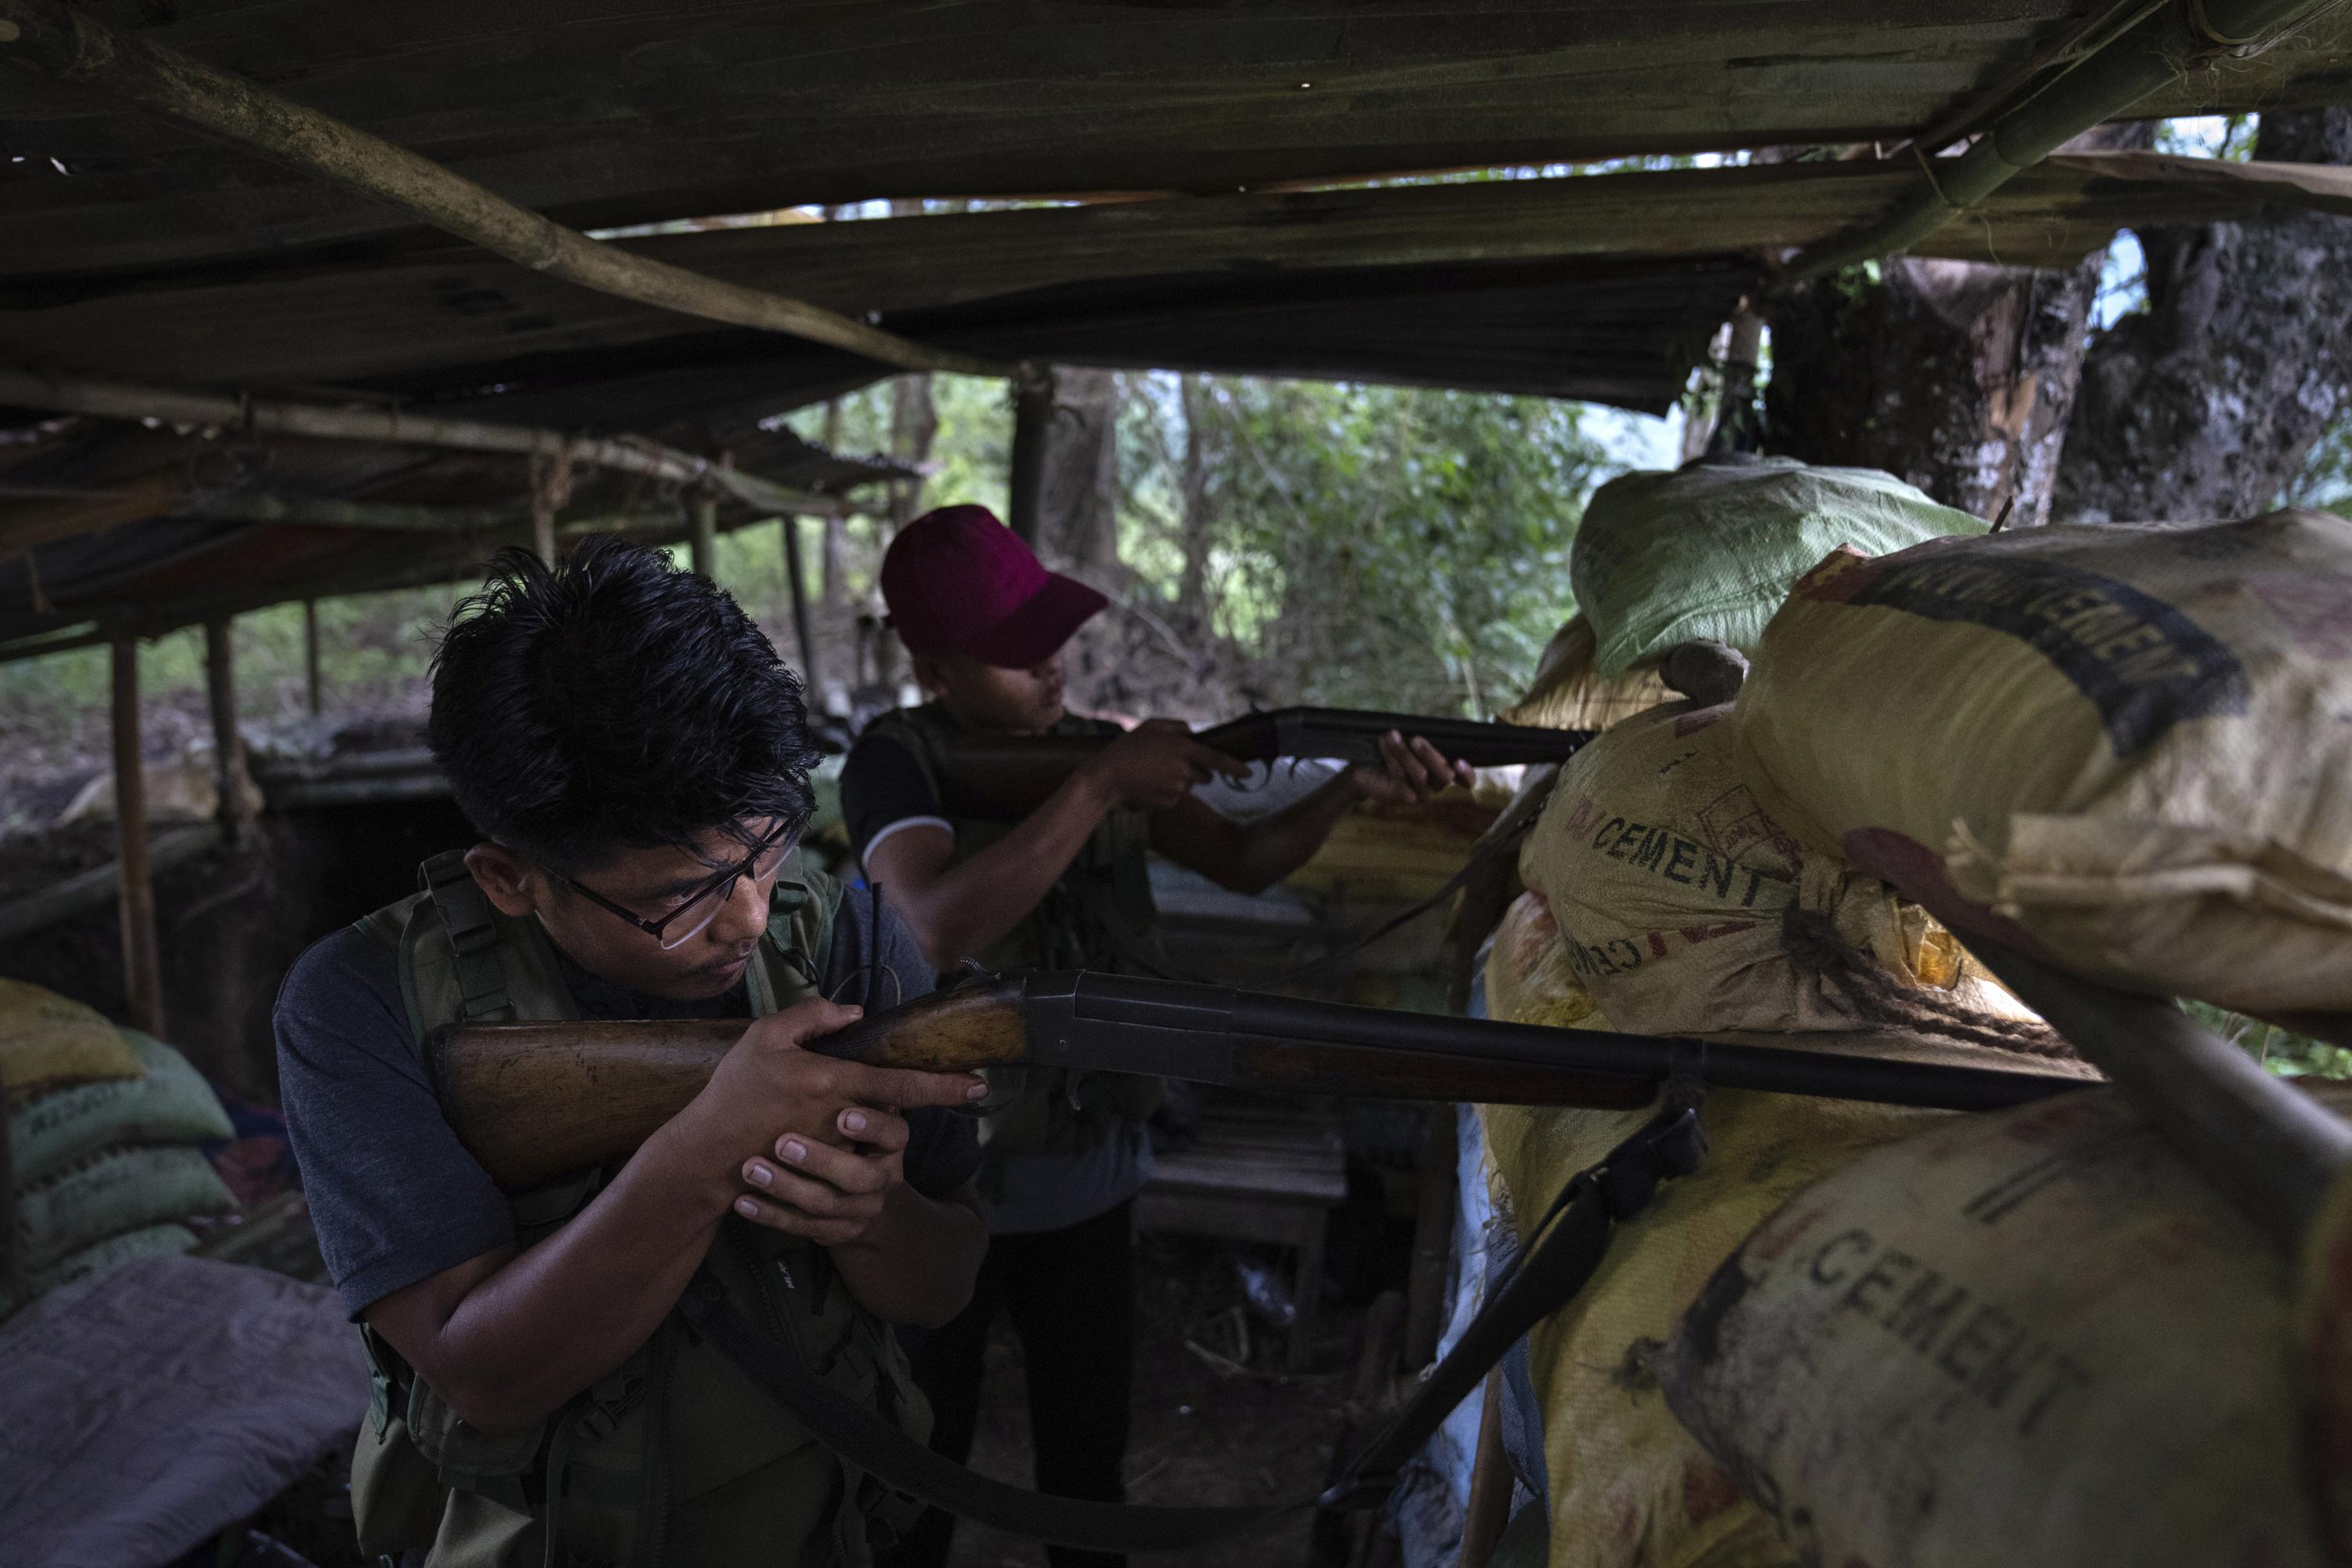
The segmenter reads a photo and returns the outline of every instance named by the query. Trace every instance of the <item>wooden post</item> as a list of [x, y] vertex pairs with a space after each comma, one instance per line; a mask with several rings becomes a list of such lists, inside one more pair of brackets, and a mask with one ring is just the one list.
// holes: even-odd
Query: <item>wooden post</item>
[[1485, 1379], [1481, 1415], [1465, 1518], [1458, 1568], [1486, 1568], [1509, 1520], [1514, 1479], [1503, 1447], [1501, 1429], [1501, 1372], [1498, 1367]]
[[303, 624], [307, 704], [309, 712], [315, 718], [322, 712], [320, 631], [315, 600], [305, 600], [303, 605]]
[[1414, 1373], [1433, 1362], [1446, 1316], [1444, 1285], [1452, 1257], [1458, 1184], [1458, 1108], [1451, 1102], [1427, 1107], [1419, 1173], [1420, 1193], [1407, 1293], [1408, 1310], [1403, 1335], [1404, 1369]]
[[127, 1011], [131, 1026], [161, 1038], [164, 1033], [159, 949], [149, 858], [142, 745], [137, 642], [124, 637], [112, 644], [112, 741], [121, 886], [121, 914]]
[[246, 773], [241, 736], [237, 724], [230, 619], [224, 617], [207, 621], [205, 626], [206, 685], [215, 744], [215, 775], [218, 794], [217, 818], [226, 842], [233, 847], [251, 843], [255, 830], [255, 817], [243, 786]]
[[1016, 534], [1034, 548], [1038, 544], [1045, 450], [1054, 410], [1055, 385], [1051, 369], [1027, 371], [1014, 383], [1015, 423], [1011, 452], [1007, 523]]
[[780, 520], [782, 549], [796, 640], [801, 658], [803, 684], [814, 707], [819, 679], [800, 538], [800, 518], [788, 513]]
[[715, 495], [707, 489], [699, 489], [693, 496], [690, 502], [689, 534], [690, 564], [696, 573], [715, 580], [715, 563], [717, 501]]

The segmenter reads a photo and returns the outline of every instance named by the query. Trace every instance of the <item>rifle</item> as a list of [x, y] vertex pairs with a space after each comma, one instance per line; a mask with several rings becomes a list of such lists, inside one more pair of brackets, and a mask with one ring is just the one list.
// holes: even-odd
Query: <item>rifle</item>
[[[1953, 1110], [1996, 1109], [2087, 1086], [2083, 1075], [1883, 1058], [1412, 1013], [1241, 992], [1220, 986], [1080, 972], [1031, 972], [940, 993], [874, 1015], [810, 1045], [824, 1055], [883, 1067], [950, 1072], [1024, 1065], [1067, 1069], [1074, 1098], [1094, 1072], [1141, 1073], [1265, 1091], [1618, 1109], [1643, 1106], [1676, 1074], [1720, 1086]], [[501, 1186], [513, 1191], [626, 1156], [698, 1093], [746, 1026], [741, 1020], [456, 1024], [435, 1033], [427, 1053], [444, 1107], [465, 1146]]]
[[[1565, 761], [1593, 738], [1595, 732], [1329, 708], [1291, 708], [1255, 713], [1197, 732], [1200, 742], [1244, 762], [1270, 763], [1280, 758], [1377, 762], [1380, 738], [1390, 731], [1427, 739], [1448, 758], [1484, 767]], [[946, 809], [963, 816], [1017, 819], [1036, 809], [1079, 765], [1110, 743], [1116, 736], [1038, 736], [970, 734], [950, 741], [941, 784]]]

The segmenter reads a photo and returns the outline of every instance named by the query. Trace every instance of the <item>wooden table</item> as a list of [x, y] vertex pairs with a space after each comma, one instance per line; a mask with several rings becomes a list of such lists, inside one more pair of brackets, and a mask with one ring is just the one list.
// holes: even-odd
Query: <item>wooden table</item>
[[1136, 1200], [1137, 1222], [1139, 1229], [1205, 1235], [1295, 1248], [1298, 1258], [1294, 1289], [1297, 1311], [1288, 1343], [1287, 1370], [1300, 1373], [1307, 1368], [1320, 1294], [1328, 1214], [1345, 1200], [1347, 1189], [1343, 1144], [1337, 1120], [1329, 1114], [1220, 1107], [1204, 1119], [1192, 1147], [1159, 1155], [1155, 1174]]

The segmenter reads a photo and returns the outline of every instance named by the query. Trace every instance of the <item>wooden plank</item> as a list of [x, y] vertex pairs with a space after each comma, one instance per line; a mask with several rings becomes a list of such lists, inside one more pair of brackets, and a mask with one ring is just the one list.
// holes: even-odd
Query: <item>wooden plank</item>
[[[434, 3], [358, 26], [324, 0], [192, 7], [158, 36], [216, 66], [253, 77], [457, 168], [519, 203], [584, 226], [879, 197], [1000, 195], [1097, 190], [1228, 190], [1280, 180], [1895, 136], [1920, 126], [2087, 7], [2069, 1], [1879, 5], [1864, 0], [1766, 3], [1360, 5], [1336, 21], [1328, 5], [1271, 3], [1243, 7], [839, 4], [802, 6], [614, 5], [569, 17]], [[65, 162], [74, 176], [14, 180], [0, 201], [0, 274], [63, 275], [401, 234], [398, 215], [304, 191], [268, 165], [227, 155], [187, 134], [102, 112], [69, 90], [36, 83], [0, 110], [0, 136]], [[2150, 111], [2184, 112], [2192, 95], [2230, 109], [2285, 102], [2294, 82], [2344, 67], [2341, 26], [2221, 70], [2186, 72], [2176, 100]]]
[[591, 289], [688, 314], [818, 342], [905, 369], [988, 374], [990, 367], [967, 356], [937, 351], [772, 290], [725, 283], [614, 249], [498, 195], [411, 150], [149, 39], [116, 31], [60, 0], [0, 0], [0, 59], [59, 81], [102, 91], [142, 111], [164, 116], [291, 166], [300, 174], [357, 193], [516, 262]]
[[121, 943], [128, 1018], [131, 1026], [161, 1039], [165, 1034], [161, 971], [145, 804], [137, 643], [125, 637], [113, 643], [111, 728], [117, 831]]
[[[1041, 296], [1038, 291], [1163, 279], [1221, 279], [1228, 292], [1285, 276], [1479, 264], [1622, 266], [1657, 260], [1780, 252], [1811, 244], [1883, 208], [1917, 179], [1912, 165], [1858, 161], [1197, 198], [809, 224], [628, 241], [627, 249], [727, 281], [791, 276], [811, 300], [842, 311], [885, 316]], [[36, 309], [0, 309], [0, 340], [59, 363], [156, 379], [278, 383], [391, 381], [457, 366], [452, 384], [477, 386], [487, 367], [514, 360], [674, 341], [699, 329], [667, 312], [632, 305], [480, 256], [445, 252], [377, 266], [143, 287]], [[2125, 225], [2254, 214], [2282, 191], [2195, 172], [2197, 161], [2070, 158], [2021, 175], [1974, 213], [1924, 240], [1919, 253], [2024, 265], [2071, 265]]]

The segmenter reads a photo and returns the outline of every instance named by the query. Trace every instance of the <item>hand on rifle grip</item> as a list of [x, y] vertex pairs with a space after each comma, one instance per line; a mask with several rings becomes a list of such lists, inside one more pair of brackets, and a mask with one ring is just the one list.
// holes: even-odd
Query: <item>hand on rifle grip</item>
[[1193, 788], [1219, 774], [1237, 780], [1247, 774], [1247, 763], [1200, 742], [1181, 721], [1150, 720], [1114, 741], [1083, 764], [1086, 773], [1116, 806], [1145, 810], [1165, 810], [1181, 803]]

